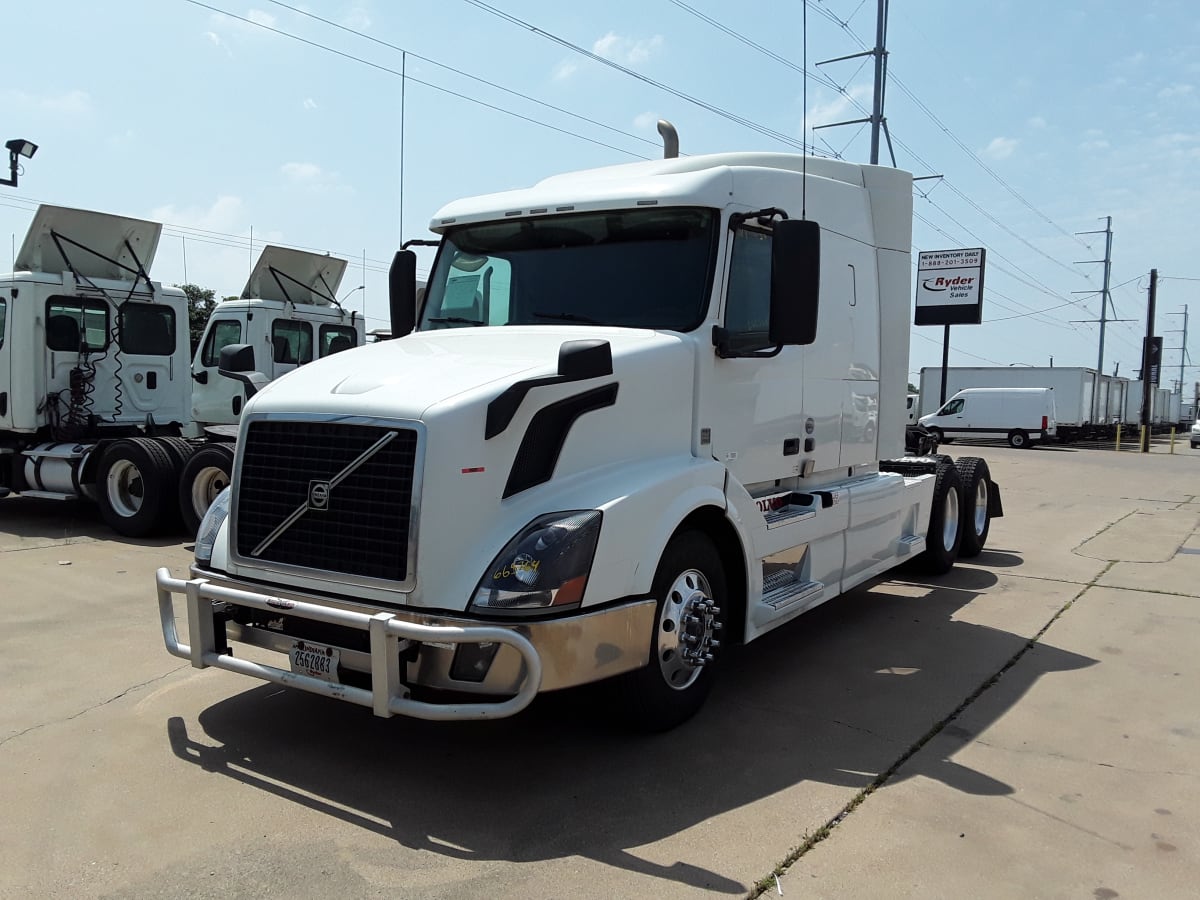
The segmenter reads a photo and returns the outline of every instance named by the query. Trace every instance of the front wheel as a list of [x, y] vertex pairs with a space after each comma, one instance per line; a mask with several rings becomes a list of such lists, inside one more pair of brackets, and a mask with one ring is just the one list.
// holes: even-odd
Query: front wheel
[[658, 601], [648, 665], [614, 679], [614, 697], [620, 717], [637, 730], [649, 732], [667, 731], [692, 717], [702, 705], [711, 688], [714, 663], [729, 612], [725, 575], [717, 550], [710, 539], [699, 531], [687, 531], [673, 537], [664, 551], [651, 588]]

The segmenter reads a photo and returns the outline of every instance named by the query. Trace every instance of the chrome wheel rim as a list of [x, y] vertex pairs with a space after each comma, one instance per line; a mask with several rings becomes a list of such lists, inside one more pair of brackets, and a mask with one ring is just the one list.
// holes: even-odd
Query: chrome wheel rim
[[942, 537], [944, 550], [949, 551], [953, 548], [958, 533], [959, 523], [959, 499], [957, 490], [950, 489], [945, 498], [943, 529]]
[[982, 536], [987, 525], [988, 517], [987, 509], [988, 505], [988, 491], [986, 479], [980, 478], [977, 482], [975, 490], [974, 527], [976, 536]]
[[110, 506], [123, 518], [133, 517], [141, 510], [144, 499], [144, 482], [140, 471], [135, 464], [127, 460], [119, 460], [109, 469], [106, 480], [106, 493]]
[[703, 573], [695, 569], [688, 569], [676, 577], [667, 591], [657, 632], [657, 653], [660, 669], [666, 684], [674, 690], [683, 690], [691, 686], [699, 677], [705, 665], [713, 660], [713, 652], [720, 644], [713, 635], [722, 628], [718, 618], [721, 612], [712, 599], [710, 585]]
[[229, 483], [229, 475], [218, 467], [213, 466], [201, 469], [193, 480], [191, 488], [191, 499], [194, 510], [198, 516], [202, 518], [217, 496]]

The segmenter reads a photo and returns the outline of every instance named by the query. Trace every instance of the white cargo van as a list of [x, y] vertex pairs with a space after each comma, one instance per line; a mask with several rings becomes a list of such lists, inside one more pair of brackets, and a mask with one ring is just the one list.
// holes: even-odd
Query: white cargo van
[[960, 437], [1004, 439], [1014, 448], [1026, 448], [1039, 441], [1054, 437], [1056, 433], [1055, 406], [1053, 388], [972, 388], [959, 391], [937, 412], [922, 417], [919, 423], [937, 434], [940, 442]]

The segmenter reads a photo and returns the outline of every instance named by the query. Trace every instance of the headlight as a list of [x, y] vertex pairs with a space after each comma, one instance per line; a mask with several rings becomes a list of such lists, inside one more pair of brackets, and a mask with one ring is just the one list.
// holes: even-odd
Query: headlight
[[582, 599], [600, 530], [602, 515], [598, 509], [555, 513], [539, 517], [527, 526], [510, 541], [482, 577], [471, 603], [472, 608], [495, 612], [567, 607], [577, 605]]
[[211, 562], [216, 537], [230, 510], [231, 496], [231, 489], [227, 486], [217, 496], [209, 507], [202, 520], [198, 530], [195, 546], [195, 556], [196, 562], [208, 566]]

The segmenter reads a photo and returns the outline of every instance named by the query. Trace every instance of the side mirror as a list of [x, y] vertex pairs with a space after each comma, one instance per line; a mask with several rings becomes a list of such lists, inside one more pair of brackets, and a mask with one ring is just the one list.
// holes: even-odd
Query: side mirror
[[815, 342], [818, 320], [820, 267], [820, 226], [815, 221], [788, 219], [776, 223], [773, 229], [769, 334], [770, 343], [778, 345], [807, 345]]
[[391, 337], [397, 338], [411, 333], [415, 327], [417, 298], [416, 285], [416, 254], [410, 250], [400, 250], [395, 255], [389, 271], [389, 297], [391, 328]]
[[267, 384], [268, 380], [264, 374], [255, 370], [254, 346], [247, 344], [230, 344], [220, 350], [218, 374], [243, 383], [245, 387], [245, 393], [247, 400]]

